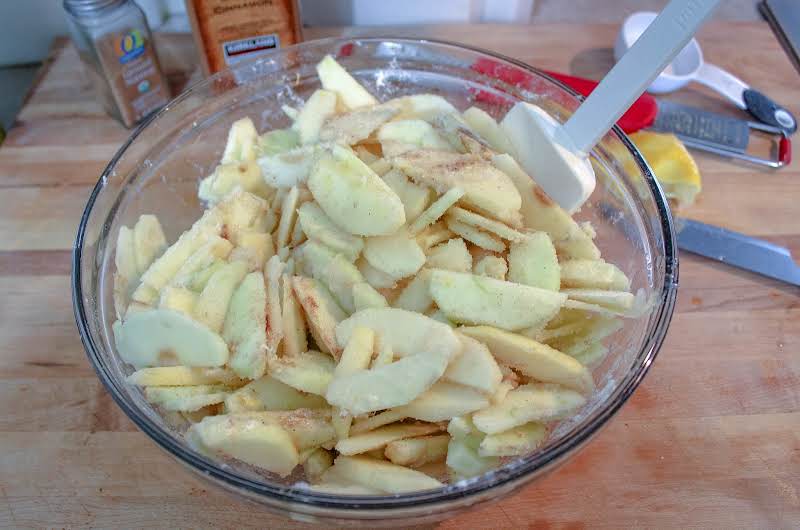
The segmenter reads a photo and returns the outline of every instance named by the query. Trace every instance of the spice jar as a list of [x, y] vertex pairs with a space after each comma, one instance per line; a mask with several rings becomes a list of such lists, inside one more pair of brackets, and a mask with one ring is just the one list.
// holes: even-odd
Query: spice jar
[[94, 87], [108, 112], [119, 120], [127, 127], [132, 127], [167, 103], [169, 99], [169, 88], [160, 67], [153, 45], [152, 36], [142, 10], [131, 0], [63, 0], [63, 6], [68, 15], [72, 38]]

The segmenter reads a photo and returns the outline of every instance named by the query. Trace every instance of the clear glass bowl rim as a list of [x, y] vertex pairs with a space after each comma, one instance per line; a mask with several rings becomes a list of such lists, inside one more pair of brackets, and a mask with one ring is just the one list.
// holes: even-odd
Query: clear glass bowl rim
[[[444, 488], [391, 496], [341, 496], [258, 482], [224, 469], [213, 462], [185, 449], [126, 401], [102, 366], [97, 347], [87, 324], [87, 314], [83, 302], [82, 276], [80, 267], [88, 222], [94, 205], [119, 160], [133, 142], [176, 103], [231, 73], [225, 70], [194, 84], [141, 124], [118, 150], [108, 164], [93, 189], [81, 218], [72, 255], [72, 279], [73, 308], [79, 333], [88, 357], [98, 376], [117, 404], [133, 422], [161, 448], [199, 473], [222, 483], [235, 490], [244, 490], [250, 498], [260, 498], [275, 507], [303, 511], [298, 504], [323, 510], [331, 510], [344, 516], [353, 511], [393, 512], [411, 508], [437, 511], [435, 505], [475, 497], [479, 503], [490, 490], [506, 486], [515, 489], [562, 461], [581, 447], [612, 418], [642, 381], [662, 345], [673, 314], [678, 284], [678, 258], [674, 225], [667, 199], [649, 166], [635, 146], [617, 125], [611, 130], [626, 148], [642, 173], [656, 203], [663, 237], [664, 267], [663, 286], [657, 297], [646, 339], [630, 370], [606, 404], [582, 421], [577, 430], [540, 452], [516, 460], [490, 473], [464, 483], [448, 484]], [[329, 46], [332, 50], [349, 43], [394, 42], [404, 44], [427, 45], [464, 50], [508, 63], [530, 74], [547, 80], [580, 101], [584, 98], [572, 89], [538, 69], [520, 61], [495, 52], [450, 41], [386, 36], [382, 37], [349, 37], [318, 39], [279, 49], [274, 53], [282, 53], [307, 46]], [[246, 62], [237, 64], [232, 70], [246, 66]]]

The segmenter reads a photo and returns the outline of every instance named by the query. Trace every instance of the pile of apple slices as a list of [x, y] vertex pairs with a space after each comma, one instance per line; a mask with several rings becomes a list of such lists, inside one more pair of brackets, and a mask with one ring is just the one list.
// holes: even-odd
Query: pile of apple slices
[[503, 458], [527, 454], [546, 442], [550, 424], [577, 412], [595, 387], [590, 369], [608, 353], [602, 341], [617, 331], [634, 304], [628, 279], [618, 267], [601, 260], [591, 225], [578, 223], [548, 197], [517, 164], [504, 126], [476, 107], [460, 112], [438, 95], [411, 95], [380, 103], [329, 56], [317, 66], [322, 85], [300, 109], [285, 107], [293, 126], [259, 135], [251, 119], [239, 120], [231, 127], [221, 163], [199, 186], [199, 197], [209, 206], [203, 215], [169, 247], [156, 217], [144, 214], [132, 229], [119, 229], [113, 294], [119, 320], [112, 326], [119, 357], [136, 369], [129, 377], [163, 413], [181, 417], [190, 445], [214, 458], [235, 459], [286, 478], [301, 466], [305, 475], [293, 475], [317, 490], [342, 494], [390, 494], [439, 487], [442, 480], [471, 477], [499, 466]]

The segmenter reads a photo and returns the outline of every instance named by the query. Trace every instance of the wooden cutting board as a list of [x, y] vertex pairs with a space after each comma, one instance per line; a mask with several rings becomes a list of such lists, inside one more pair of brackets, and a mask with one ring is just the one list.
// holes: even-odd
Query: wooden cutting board
[[[294, 524], [276, 516], [254, 513], [227, 494], [208, 487], [142, 435], [111, 400], [87, 362], [74, 323], [68, 274], [70, 253], [78, 222], [91, 186], [129, 132], [107, 117], [92, 93], [73, 48], [60, 43], [0, 151], [0, 511], [0, 526], [196, 527], [201, 526], [289, 528]], [[679, 299], [669, 335], [650, 373], [625, 407], [581, 454], [512, 498], [474, 510], [442, 524], [441, 528], [611, 528], [636, 527], [795, 528], [800, 526], [800, 290], [685, 254], [681, 259]], [[704, 191], [697, 204], [681, 214], [762, 237], [789, 247], [800, 257], [800, 163], [775, 173], [696, 154], [704, 179]], [[380, 31], [384, 34], [436, 37], [491, 49], [541, 67], [597, 78], [612, 65], [613, 25], [435, 26]], [[733, 72], [800, 114], [800, 79], [765, 23], [711, 23], [698, 35], [707, 59]], [[158, 45], [171, 79], [179, 86], [187, 80], [184, 64], [194, 64], [191, 40], [186, 36], [160, 38]], [[676, 98], [708, 108], [726, 108], [726, 104], [702, 87], [690, 86]], [[317, 32], [327, 34], [360, 34], [376, 30], [352, 29]]]

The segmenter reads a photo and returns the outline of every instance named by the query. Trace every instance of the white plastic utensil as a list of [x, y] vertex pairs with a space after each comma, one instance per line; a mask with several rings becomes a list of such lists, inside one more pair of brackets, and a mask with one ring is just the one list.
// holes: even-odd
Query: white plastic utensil
[[[745, 82], [724, 69], [704, 61], [702, 50], [696, 39], [692, 38], [648, 87], [649, 92], [660, 94], [671, 92], [681, 88], [692, 81], [705, 85], [724, 96], [740, 108], [748, 111], [764, 123], [782, 128], [791, 134], [797, 127], [795, 119], [789, 111], [774, 102], [765, 95], [753, 89]], [[638, 12], [631, 15], [624, 21], [616, 40], [614, 50], [615, 59], [620, 60], [658, 15], [654, 12]]]
[[501, 124], [511, 140], [519, 160], [528, 173], [532, 175], [547, 194], [570, 213], [578, 209], [588, 198], [595, 186], [595, 176], [587, 155], [618, 119], [683, 48], [713, 11], [720, 0], [672, 0], [580, 106], [565, 124], [560, 125], [542, 109], [529, 103], [517, 103], [507, 114]]

